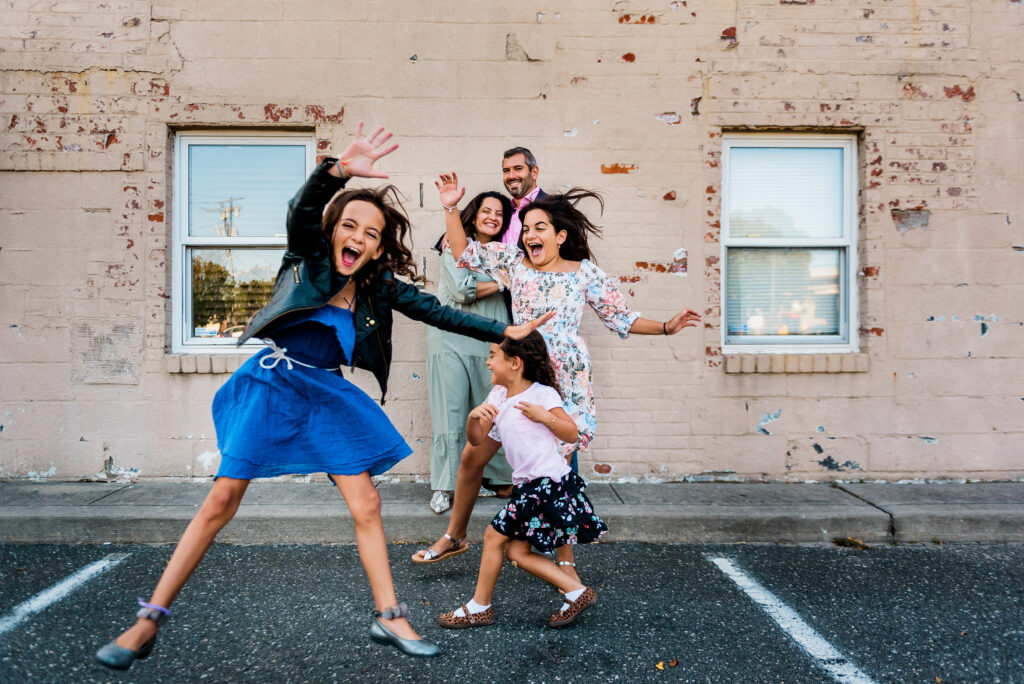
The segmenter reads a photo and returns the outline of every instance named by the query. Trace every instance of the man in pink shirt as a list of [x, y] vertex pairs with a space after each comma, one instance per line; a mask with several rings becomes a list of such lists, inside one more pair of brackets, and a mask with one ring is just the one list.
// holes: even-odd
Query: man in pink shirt
[[502, 242], [506, 244], [518, 244], [522, 228], [522, 224], [519, 214], [520, 210], [545, 194], [537, 184], [539, 169], [535, 158], [531, 151], [524, 147], [515, 147], [505, 151], [503, 156], [502, 169], [503, 182], [511, 197], [513, 212], [509, 227], [502, 238]]

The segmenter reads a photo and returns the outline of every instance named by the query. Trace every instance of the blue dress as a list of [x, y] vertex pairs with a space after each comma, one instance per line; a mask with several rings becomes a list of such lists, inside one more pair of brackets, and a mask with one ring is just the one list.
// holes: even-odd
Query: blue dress
[[354, 475], [368, 471], [372, 476], [385, 472], [413, 452], [375, 401], [341, 375], [341, 366], [351, 359], [356, 340], [352, 311], [326, 304], [319, 308], [290, 314], [264, 333], [274, 345], [249, 358], [218, 391], [213, 401], [213, 417], [222, 459], [216, 476], [243, 479], [318, 472], [341, 475]]

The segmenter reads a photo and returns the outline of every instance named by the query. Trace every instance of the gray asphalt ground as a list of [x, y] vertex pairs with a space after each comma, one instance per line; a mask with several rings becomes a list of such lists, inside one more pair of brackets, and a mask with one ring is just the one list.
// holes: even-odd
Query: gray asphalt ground
[[544, 620], [560, 603], [553, 589], [507, 564], [496, 592], [497, 624], [483, 629], [448, 631], [436, 626], [436, 616], [471, 596], [480, 549], [426, 568], [406, 561], [416, 545], [393, 544], [392, 563], [400, 597], [410, 604], [413, 625], [446, 650], [440, 658], [419, 661], [368, 640], [371, 598], [353, 545], [215, 545], [179, 598], [153, 655], [122, 674], [92, 663], [93, 651], [133, 621], [134, 596], [148, 595], [173, 547], [130, 545], [0, 545], [0, 619], [20, 603], [82, 567], [115, 552], [130, 554], [126, 560], [0, 637], [0, 682], [266, 682], [403, 681], [426, 682], [828, 682], [833, 680], [708, 558], [727, 557], [791, 608], [874, 682], [1024, 682], [1024, 544], [885, 544], [861, 551], [824, 544], [805, 546], [758, 544], [712, 545], [620, 542], [586, 546], [578, 552], [583, 579], [597, 590], [600, 602], [568, 630], [548, 630]]

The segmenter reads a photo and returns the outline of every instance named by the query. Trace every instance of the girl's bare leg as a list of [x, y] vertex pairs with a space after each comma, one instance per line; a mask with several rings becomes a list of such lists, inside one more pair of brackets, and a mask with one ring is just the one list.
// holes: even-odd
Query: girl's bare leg
[[[221, 477], [215, 481], [200, 510], [189, 524], [173, 553], [151, 597], [149, 602], [168, 608], [200, 562], [217, 534], [234, 516], [250, 481]], [[158, 629], [156, 623], [146, 618], [139, 618], [136, 624], [118, 637], [115, 643], [124, 648], [136, 651], [153, 636]]]
[[581, 589], [585, 586], [577, 579], [571, 578], [554, 563], [545, 556], [533, 552], [528, 542], [513, 539], [508, 542], [506, 553], [510, 561], [514, 561], [518, 566], [533, 575], [555, 586], [564, 592], [569, 592]]
[[[568, 563], [574, 563], [574, 546], [570, 543], [557, 548], [556, 552], [556, 556], [559, 563], [567, 562]], [[580, 578], [574, 565], [558, 565], [557, 568], [572, 579], [579, 582]]]
[[[466, 536], [468, 524], [480, 490], [484, 468], [500, 447], [500, 443], [486, 437], [481, 444], [475, 447], [467, 443], [462, 452], [456, 478], [456, 482], [452, 507], [447, 532], [454, 540]], [[443, 536], [430, 547], [439, 554], [451, 548], [452, 542]]]
[[473, 600], [480, 605], [491, 605], [493, 594], [496, 583], [504, 562], [505, 548], [510, 539], [501, 534], [492, 527], [488, 526], [484, 536], [483, 548], [478, 578]]
[[[333, 480], [344, 498], [354, 522], [359, 555], [370, 584], [376, 610], [381, 611], [398, 604], [392, 577], [381, 514], [381, 502], [379, 494], [368, 472], [353, 476], [332, 475]], [[381, 619], [382, 623], [399, 638], [416, 640], [420, 638], [405, 618]]]

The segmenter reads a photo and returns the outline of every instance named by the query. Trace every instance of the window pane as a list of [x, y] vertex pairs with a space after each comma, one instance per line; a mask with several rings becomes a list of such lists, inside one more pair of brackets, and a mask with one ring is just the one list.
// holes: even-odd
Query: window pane
[[240, 337], [251, 316], [269, 300], [284, 249], [189, 249], [192, 291], [192, 314], [191, 331], [193, 338]]
[[803, 249], [753, 249], [729, 248], [727, 256], [727, 314], [728, 336], [840, 335], [840, 298], [843, 250]]
[[842, 186], [843, 150], [839, 148], [779, 148], [731, 147], [729, 154], [729, 236], [734, 237], [752, 238], [769, 237], [842, 237]]
[[288, 201], [305, 178], [306, 149], [305, 145], [223, 145], [189, 144], [188, 149], [188, 234], [192, 236], [251, 236], [268, 237], [284, 235]]

